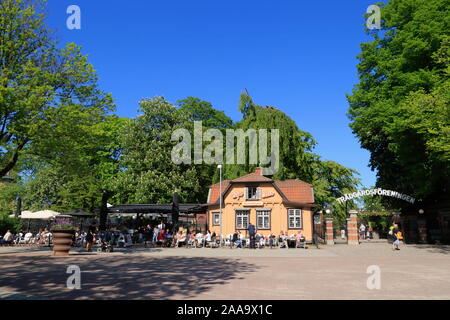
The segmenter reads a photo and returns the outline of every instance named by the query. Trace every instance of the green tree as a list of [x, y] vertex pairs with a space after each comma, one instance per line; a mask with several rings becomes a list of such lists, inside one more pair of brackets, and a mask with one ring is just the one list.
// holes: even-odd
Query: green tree
[[333, 217], [336, 218], [339, 224], [345, 224], [347, 216], [347, 211], [356, 207], [356, 203], [353, 201], [348, 201], [342, 204], [337, 202], [336, 198], [341, 197], [343, 194], [355, 192], [360, 184], [360, 179], [356, 177], [359, 173], [353, 169], [347, 168], [333, 161], [322, 161], [318, 158], [313, 164], [314, 179], [312, 183], [314, 188], [314, 195], [316, 204], [321, 208], [332, 208]]
[[81, 54], [81, 49], [74, 44], [70, 44], [59, 50], [44, 22], [44, 1], [4, 0], [0, 2], [0, 172], [0, 178], [15, 167], [20, 157], [27, 153], [39, 157], [50, 159], [61, 154], [77, 156], [77, 146], [84, 145], [81, 140], [93, 138], [84, 135], [88, 127], [104, 120], [106, 114], [114, 109], [111, 96], [98, 89], [97, 80], [93, 67], [89, 64], [86, 57]]
[[239, 98], [238, 110], [242, 113], [244, 119], [248, 116], [254, 116], [256, 111], [256, 109], [255, 111], [256, 106], [251, 97], [246, 89], [241, 94]]
[[[240, 121], [235, 125], [236, 129], [241, 129], [245, 131], [249, 129], [266, 129], [270, 130], [275, 129], [279, 129], [279, 158], [280, 166], [273, 178], [278, 179], [298, 178], [308, 182], [312, 182], [313, 176], [312, 166], [315, 156], [311, 153], [316, 143], [310, 134], [299, 129], [294, 121], [281, 111], [273, 107], [265, 107], [254, 105], [254, 113], [249, 113]], [[253, 171], [259, 164], [253, 165], [249, 163], [247, 154], [246, 164], [238, 165], [229, 165], [225, 166], [224, 174], [226, 178], [232, 179]], [[247, 142], [247, 151], [248, 149], [248, 140]], [[260, 139], [258, 133], [258, 140]]]
[[[219, 129], [225, 138], [226, 130], [234, 127], [233, 121], [222, 111], [214, 109], [211, 103], [194, 97], [189, 97], [177, 102], [180, 112], [185, 114], [185, 116], [190, 123], [186, 125], [186, 128], [190, 128], [191, 136], [195, 135], [191, 124], [195, 121], [202, 121], [203, 132], [209, 129]], [[198, 174], [198, 178], [200, 189], [197, 197], [201, 203], [205, 203], [207, 200], [209, 186], [214, 182], [216, 178], [219, 179], [218, 175], [217, 164], [208, 164], [203, 162], [202, 164], [196, 164], [194, 165]], [[204, 142], [202, 147], [205, 147], [208, 143]], [[225, 149], [225, 139], [222, 147]], [[193, 150], [194, 146], [193, 140], [191, 145]]]
[[[16, 213], [17, 205], [17, 199], [20, 195], [23, 187], [21, 183], [7, 182], [0, 182], [0, 211], [6, 212], [10, 214]], [[14, 177], [15, 181], [19, 179], [15, 173]]]
[[[359, 56], [358, 72], [360, 81], [353, 90], [352, 94], [347, 97], [350, 105], [349, 114], [353, 131], [358, 137], [363, 148], [371, 151], [370, 166], [378, 172], [377, 185], [409, 194], [420, 200], [426, 201], [450, 193], [450, 134], [450, 126], [449, 43], [450, 17], [448, 13], [450, 8], [448, 0], [392, 0], [381, 10], [382, 24], [382, 32], [368, 31], [373, 37], [373, 41], [361, 45], [362, 52]], [[404, 206], [407, 204], [387, 198], [382, 200], [395, 206]]]
[[198, 198], [200, 189], [197, 170], [195, 166], [187, 164], [176, 165], [171, 158], [172, 149], [178, 143], [171, 141], [172, 132], [179, 128], [185, 128], [189, 123], [185, 113], [181, 112], [162, 97], [157, 97], [150, 99], [141, 100], [139, 110], [141, 114], [127, 124], [121, 138], [121, 153], [120, 164], [121, 170], [115, 179], [114, 200], [119, 203], [171, 203], [174, 191], [178, 192], [181, 201], [190, 202], [196, 202]]
[[29, 173], [26, 179], [25, 189], [23, 193], [24, 207], [31, 210], [39, 210], [45, 208], [49, 208], [59, 211], [64, 211], [72, 209], [82, 209], [91, 211], [100, 206], [102, 190], [111, 190], [116, 174], [120, 171], [119, 160], [120, 155], [119, 136], [128, 119], [120, 118], [116, 116], [109, 116], [103, 121], [86, 128], [87, 130], [77, 146], [72, 146], [78, 151], [74, 152], [63, 153], [52, 158], [33, 157], [31, 156], [25, 157], [21, 163], [27, 163], [23, 165], [24, 173]]
[[9, 230], [13, 233], [17, 233], [21, 230], [22, 226], [21, 220], [17, 218], [10, 218], [7, 211], [0, 211], [0, 234], [3, 235], [5, 234], [7, 230]]
[[203, 126], [207, 128], [229, 128], [233, 126], [233, 121], [222, 111], [214, 109], [211, 103], [194, 97], [190, 97], [178, 101], [177, 104], [182, 112], [186, 113], [189, 121], [202, 121]]
[[[256, 105], [246, 91], [241, 96], [239, 109], [243, 114], [243, 119], [234, 126], [245, 131], [249, 129], [279, 129], [280, 143], [279, 151], [280, 165], [278, 172], [271, 178], [276, 179], [299, 179], [312, 184], [314, 188], [315, 201], [319, 208], [324, 208], [332, 207], [334, 215], [340, 222], [344, 222], [346, 218], [345, 205], [339, 204], [334, 200], [342, 194], [356, 191], [361, 182], [356, 171], [345, 167], [333, 161], [322, 161], [319, 156], [313, 153], [316, 142], [310, 134], [300, 129], [290, 117], [281, 111], [273, 107], [264, 107]], [[224, 165], [224, 179], [232, 179], [253, 172], [257, 165], [249, 165], [247, 155], [247, 164], [241, 165]], [[355, 202], [347, 203], [347, 210], [356, 206]], [[217, 172], [214, 179], [217, 183], [219, 178]], [[242, 107], [247, 104], [247, 108]]]

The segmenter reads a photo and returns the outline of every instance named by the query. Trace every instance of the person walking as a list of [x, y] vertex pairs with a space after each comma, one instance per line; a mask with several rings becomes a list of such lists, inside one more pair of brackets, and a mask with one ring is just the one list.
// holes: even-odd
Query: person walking
[[366, 231], [365, 233], [366, 229], [366, 228], [364, 224], [362, 222], [359, 229], [360, 234], [360, 238], [363, 239], [365, 239]]
[[341, 235], [341, 239], [344, 240], [345, 240], [346, 236], [346, 230], [344, 225], [342, 225], [340, 229]]
[[250, 222], [249, 226], [248, 227], [249, 234], [250, 240], [250, 248], [256, 249], [255, 242], [256, 239], [255, 238], [256, 233], [255, 226]]
[[154, 244], [156, 244], [158, 240], [158, 237], [160, 230], [158, 227], [159, 226], [155, 226], [153, 229], [153, 233], [152, 242]]
[[91, 252], [94, 240], [94, 236], [96, 232], [97, 228], [96, 227], [96, 222], [94, 221], [89, 225], [87, 234], [85, 240], [86, 238], [86, 247], [88, 252]]
[[314, 231], [313, 235], [313, 239], [314, 243], [315, 244], [317, 249], [321, 249], [319, 247], [319, 236], [316, 231], [315, 233]]
[[276, 237], [272, 231], [269, 236], [269, 245], [270, 249], [274, 248], [272, 247], [276, 245]]
[[160, 231], [163, 230], [165, 230], [165, 226], [166, 227], [163, 221], [162, 220], [158, 226], [157, 226]]
[[403, 237], [402, 238], [402, 233], [399, 231], [398, 226], [397, 224], [394, 224], [392, 231], [392, 240], [393, 238], [392, 249], [395, 250], [399, 250], [400, 241]]

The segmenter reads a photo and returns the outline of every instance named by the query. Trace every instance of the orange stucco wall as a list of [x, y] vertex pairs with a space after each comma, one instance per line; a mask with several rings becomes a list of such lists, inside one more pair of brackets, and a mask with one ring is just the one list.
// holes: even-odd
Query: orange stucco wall
[[[236, 220], [235, 209], [249, 209], [250, 222], [257, 227], [256, 209], [271, 209], [270, 220], [270, 230], [263, 229], [257, 230], [260, 234], [269, 235], [272, 231], [275, 235], [279, 235], [281, 231], [286, 232], [290, 235], [296, 234], [300, 230], [308, 241], [312, 239], [312, 212], [310, 208], [306, 208], [285, 206], [282, 202], [282, 198], [274, 187], [269, 183], [264, 183], [257, 185], [261, 188], [263, 196], [273, 193], [273, 196], [264, 197], [259, 200], [245, 200], [245, 190], [246, 184], [233, 184], [231, 188], [224, 197], [222, 211], [222, 233], [224, 236], [236, 232]], [[301, 229], [288, 229], [288, 209], [301, 209], [302, 227]], [[208, 226], [210, 230], [220, 234], [220, 226], [213, 226], [213, 213], [219, 213], [219, 205], [215, 206], [210, 206], [208, 212]], [[242, 233], [246, 234], [246, 231], [241, 230]], [[244, 195], [239, 197], [239, 194]]]

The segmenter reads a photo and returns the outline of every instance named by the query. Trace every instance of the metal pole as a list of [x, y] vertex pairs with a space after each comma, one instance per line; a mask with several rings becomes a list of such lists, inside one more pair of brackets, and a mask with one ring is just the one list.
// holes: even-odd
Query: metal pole
[[220, 209], [220, 247], [222, 247], [222, 165], [219, 165], [220, 179], [220, 193], [219, 197]]

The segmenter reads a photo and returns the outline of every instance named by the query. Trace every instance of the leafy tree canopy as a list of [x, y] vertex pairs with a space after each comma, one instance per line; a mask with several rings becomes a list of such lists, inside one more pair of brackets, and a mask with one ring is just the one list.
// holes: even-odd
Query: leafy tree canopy
[[0, 28], [1, 32], [0, 43], [0, 177], [15, 167], [20, 157], [26, 153], [49, 159], [65, 154], [74, 154], [78, 152], [77, 146], [83, 145], [84, 140], [92, 139], [92, 135], [86, 135], [88, 128], [104, 120], [107, 113], [114, 109], [111, 96], [98, 89], [97, 77], [93, 68], [81, 53], [81, 49], [72, 43], [59, 50], [44, 22], [43, 1], [3, 0], [0, 4]]
[[127, 124], [121, 137], [122, 154], [120, 160], [121, 170], [114, 181], [115, 201], [119, 203], [171, 203], [173, 192], [178, 192], [181, 200], [187, 202], [195, 202], [199, 194], [199, 184], [197, 168], [192, 165], [183, 164], [177, 165], [171, 159], [171, 151], [177, 143], [171, 141], [172, 132], [178, 128], [185, 128], [190, 124], [185, 113], [180, 111], [162, 97], [157, 97], [150, 99], [141, 100], [139, 110], [141, 114]]
[[[449, 70], [450, 48], [449, 42], [450, 18], [448, 14], [450, 3], [446, 0], [391, 0], [381, 10], [382, 24], [382, 32], [368, 31], [373, 37], [373, 41], [361, 45], [362, 52], [359, 56], [358, 72], [360, 81], [353, 90], [352, 94], [347, 97], [350, 105], [349, 114], [353, 131], [358, 137], [363, 148], [371, 152], [370, 164], [378, 173], [377, 186], [400, 191], [423, 200], [450, 193], [450, 157], [450, 97]], [[382, 201], [392, 202], [391, 198]], [[394, 205], [406, 205], [401, 202]]]

